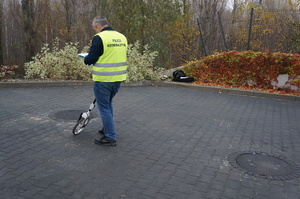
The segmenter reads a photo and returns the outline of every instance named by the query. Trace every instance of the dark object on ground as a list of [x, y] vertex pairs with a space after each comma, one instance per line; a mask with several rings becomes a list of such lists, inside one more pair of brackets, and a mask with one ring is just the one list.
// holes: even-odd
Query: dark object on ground
[[194, 80], [194, 78], [192, 77], [187, 76], [184, 72], [183, 70], [177, 70], [173, 72], [173, 77], [172, 81], [181, 82], [193, 82]]

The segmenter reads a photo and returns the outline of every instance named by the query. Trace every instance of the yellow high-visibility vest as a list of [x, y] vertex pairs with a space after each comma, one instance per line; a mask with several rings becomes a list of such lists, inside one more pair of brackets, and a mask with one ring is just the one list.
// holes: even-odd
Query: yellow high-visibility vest
[[104, 49], [103, 55], [99, 57], [98, 61], [93, 65], [92, 72], [93, 80], [101, 82], [117, 82], [126, 80], [127, 66], [126, 62], [127, 60], [127, 49], [128, 45], [126, 37], [122, 34], [116, 31], [112, 30], [106, 30], [96, 34], [102, 39], [103, 45], [103, 51]]

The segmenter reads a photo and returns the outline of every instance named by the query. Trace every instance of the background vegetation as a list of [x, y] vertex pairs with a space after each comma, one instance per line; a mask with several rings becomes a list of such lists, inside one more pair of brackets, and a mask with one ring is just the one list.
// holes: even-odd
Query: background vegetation
[[[217, 13], [220, 13], [229, 50], [245, 51], [247, 47], [248, 34], [251, 8], [254, 8], [254, 15], [251, 39], [251, 50], [264, 52], [268, 49], [273, 52], [294, 53], [300, 52], [300, 15], [299, 10], [300, 0], [187, 0], [105, 0], [0, 0], [0, 66], [6, 66], [6, 71], [13, 68], [19, 76], [25, 75], [24, 66], [45, 48], [45, 44], [51, 49], [55, 46], [56, 37], [60, 40], [58, 48], [63, 50], [67, 43], [73, 42], [80, 52], [86, 46], [90, 45], [91, 39], [94, 34], [91, 24], [92, 19], [97, 15], [106, 16], [113, 28], [125, 34], [131, 44], [139, 40], [141, 46], [148, 45], [149, 51], [153, 52], [157, 51], [157, 56], [153, 64], [167, 69], [179, 66], [194, 59], [201, 59], [204, 55], [196, 19], [200, 18], [205, 43], [209, 54], [213, 54], [216, 50], [220, 52], [225, 50]], [[2, 76], [5, 70], [1, 69]], [[143, 48], [139, 48], [142, 54]]]

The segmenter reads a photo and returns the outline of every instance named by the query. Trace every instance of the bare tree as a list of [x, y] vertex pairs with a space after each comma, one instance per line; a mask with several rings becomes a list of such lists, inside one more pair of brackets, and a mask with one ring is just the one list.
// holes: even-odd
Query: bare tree
[[194, 14], [195, 12], [195, 17], [201, 19], [204, 36], [209, 53], [213, 53], [211, 52], [219, 48], [219, 44], [223, 43], [222, 42], [219, 31], [217, 12], [219, 12], [222, 14], [225, 9], [227, 1], [223, 0], [209, 0], [211, 1], [203, 0], [191, 0], [191, 7]]
[[26, 61], [30, 61], [33, 56], [34, 56], [35, 52], [35, 45], [36, 31], [34, 27], [35, 23], [35, 16], [34, 9], [35, 5], [34, 0], [22, 0], [22, 9], [24, 26], [25, 42], [25, 57]]
[[24, 40], [25, 42], [24, 35], [23, 24], [21, 20], [22, 18], [21, 14], [22, 16], [21, 3], [17, 0], [3, 0], [3, 8], [4, 6], [2, 19], [3, 19], [2, 23], [3, 53], [3, 63], [6, 65], [18, 65], [22, 66], [25, 60], [24, 59]]
[[76, 17], [77, 19], [76, 11], [77, 1], [75, 0], [63, 0], [63, 4], [66, 12], [65, 15], [66, 20], [67, 36], [67, 42], [75, 41], [77, 40], [76, 29]]
[[2, 24], [3, 20], [3, 0], [0, 0], [0, 66], [3, 65], [3, 43], [2, 45], [3, 37], [3, 22]]
[[236, 22], [237, 18], [237, 11], [239, 7], [245, 3], [244, 1], [234, 0], [232, 1], [234, 2], [231, 2], [233, 7], [232, 12], [232, 24], [234, 24]]

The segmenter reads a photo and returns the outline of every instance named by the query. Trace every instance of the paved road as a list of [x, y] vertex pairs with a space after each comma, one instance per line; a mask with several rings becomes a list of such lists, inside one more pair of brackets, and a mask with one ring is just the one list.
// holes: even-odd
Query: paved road
[[114, 147], [99, 146], [93, 143], [94, 139], [98, 138], [97, 131], [101, 126], [101, 120], [97, 116], [78, 136], [73, 136], [71, 132], [74, 122], [64, 122], [51, 119], [49, 115], [62, 110], [85, 110], [93, 99], [92, 88], [55, 88], [33, 89], [0, 89], [0, 198], [6, 199], [83, 198], [91, 199], [106, 198], [121, 198], [140, 199], [155, 198], [166, 199], [170, 198], [241, 199], [278, 199], [300, 199], [300, 178], [282, 181], [266, 179], [249, 175], [231, 166], [227, 158], [231, 153], [254, 151], [276, 156], [281, 156], [294, 163], [300, 165], [300, 103], [296, 101], [286, 101], [273, 99], [233, 95], [167, 87], [122, 87], [114, 102], [118, 146]]

